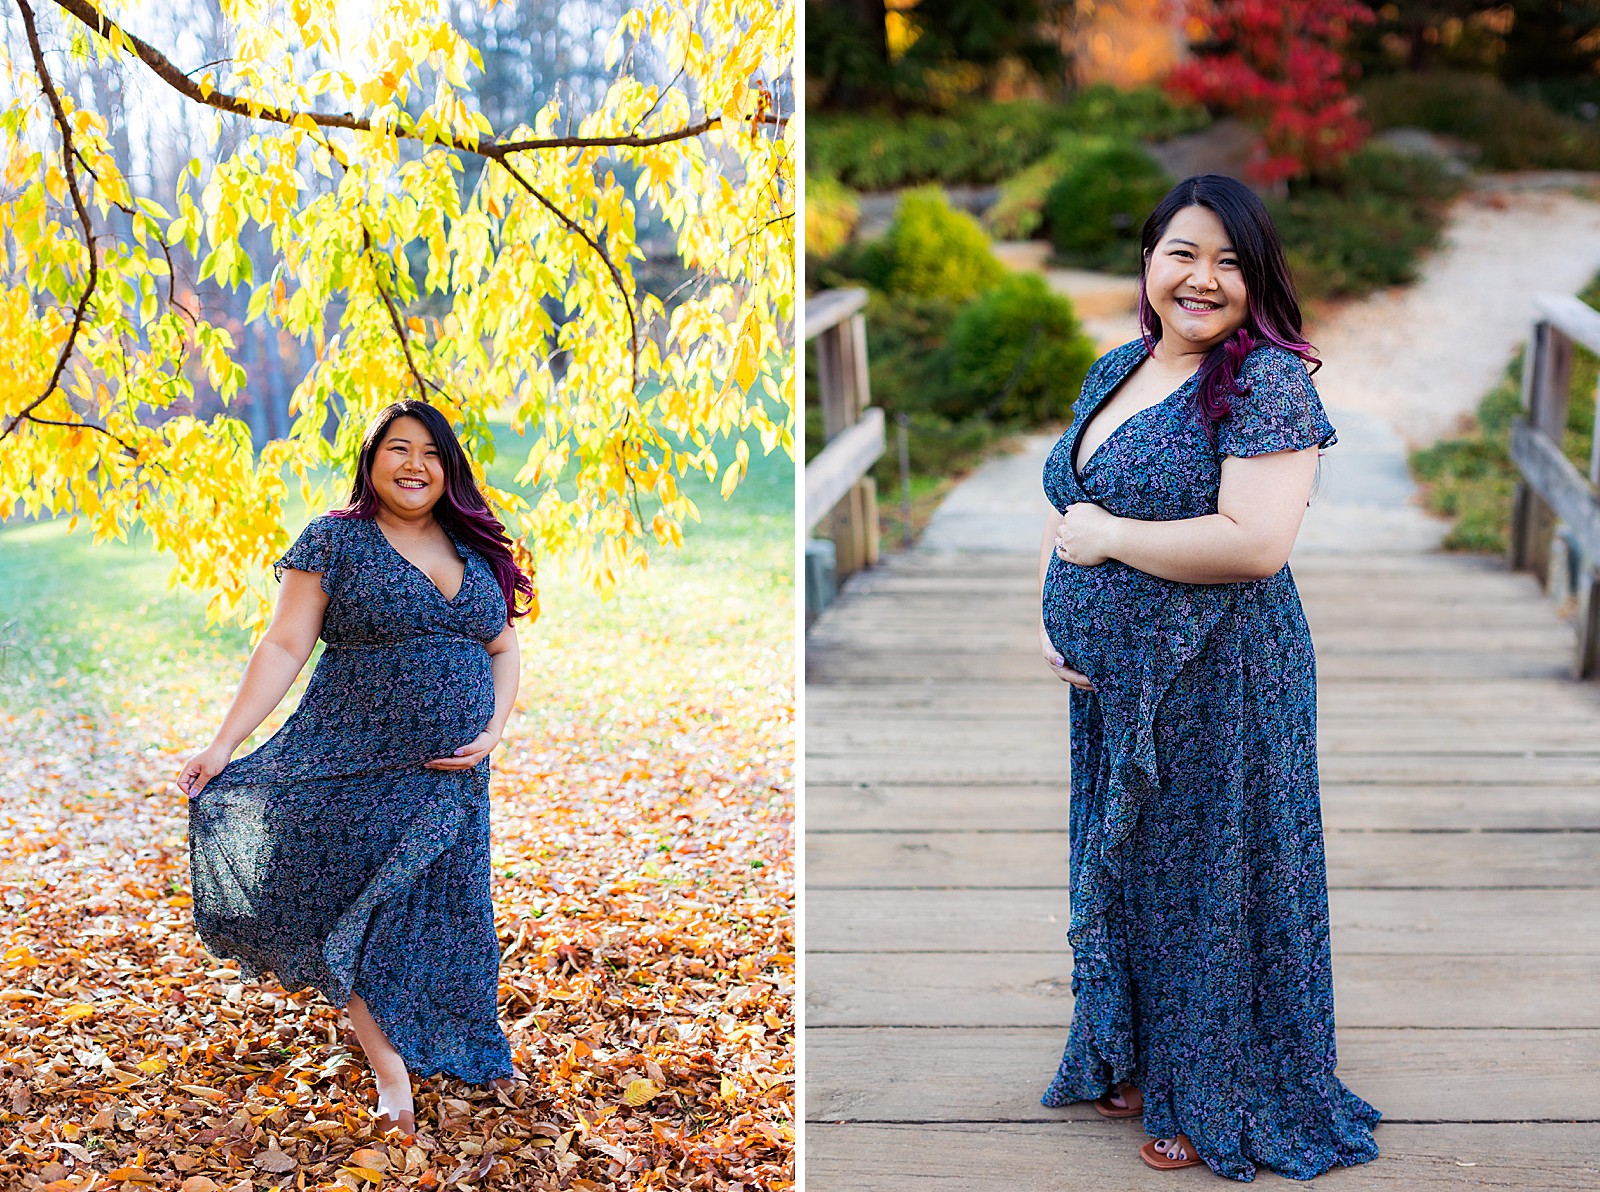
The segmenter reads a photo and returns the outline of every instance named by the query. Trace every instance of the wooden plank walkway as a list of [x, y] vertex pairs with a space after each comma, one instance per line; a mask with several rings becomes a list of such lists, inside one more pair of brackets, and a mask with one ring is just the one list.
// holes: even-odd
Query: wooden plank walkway
[[[985, 1189], [1118, 1191], [1213, 1186], [1205, 1168], [1158, 1174], [1139, 1163], [1140, 1123], [1105, 1121], [1086, 1106], [1047, 1110], [1036, 1101], [1057, 1064], [1071, 1013], [1067, 919], [1067, 693], [1038, 659], [1036, 561], [1023, 553], [912, 553], [858, 577], [809, 634], [806, 649], [806, 1187], [813, 1192]], [[1400, 549], [1378, 554], [1311, 550], [1293, 561], [1319, 657], [1320, 741], [1342, 1079], [1384, 1112], [1378, 1162], [1321, 1176], [1325, 1189], [1600, 1188], [1600, 686], [1568, 680], [1573, 634], [1529, 577], [1510, 575], [1495, 561]]]

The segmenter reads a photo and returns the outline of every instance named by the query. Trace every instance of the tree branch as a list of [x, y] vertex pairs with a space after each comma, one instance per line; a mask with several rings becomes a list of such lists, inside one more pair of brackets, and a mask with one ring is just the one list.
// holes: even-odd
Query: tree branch
[[129, 455], [138, 455], [133, 447], [105, 427], [86, 422], [72, 424], [39, 418], [32, 413], [58, 389], [59, 382], [72, 355], [99, 277], [93, 225], [79, 186], [71, 128], [59, 95], [50, 76], [39, 39], [34, 12], [26, 0], [16, 0], [23, 22], [31, 54], [38, 72], [41, 88], [49, 103], [63, 142], [62, 167], [75, 213], [82, 228], [87, 256], [87, 280], [50, 378], [40, 395], [27, 404], [0, 429], [0, 441], [10, 435], [23, 420], [97, 430], [118, 442]]
[[638, 359], [639, 353], [638, 330], [636, 316], [619, 269], [598, 239], [555, 205], [552, 201], [529, 182], [506, 156], [499, 154], [490, 154], [491, 159], [504, 168], [523, 190], [535, 199], [569, 230], [583, 239], [605, 264], [621, 296], [628, 317], [632, 389], [638, 391]]
[[[628, 316], [631, 378], [635, 391], [638, 387], [639, 334], [636, 314], [619, 269], [598, 238], [557, 207], [549, 198], [532, 186], [510, 160], [512, 154], [541, 149], [647, 147], [696, 137], [725, 123], [723, 116], [712, 116], [672, 131], [648, 135], [624, 134], [596, 137], [569, 136], [510, 140], [479, 138], [470, 142], [445, 134], [431, 137], [443, 146], [494, 161], [506, 169], [520, 187], [554, 215], [568, 230], [581, 237], [602, 260], [620, 294]], [[125, 30], [86, 0], [53, 0], [60, 8], [108, 41], [115, 33], [158, 78], [193, 102], [238, 115], [289, 125], [304, 115], [320, 127], [372, 132], [372, 121], [349, 113], [304, 112], [203, 88], [153, 46]], [[788, 117], [771, 114], [764, 108], [753, 116], [736, 119], [778, 126], [786, 125]], [[423, 134], [406, 123], [387, 130], [401, 139], [424, 140]], [[399, 118], [409, 121], [410, 117], [402, 111]]]
[[[108, 41], [114, 33], [164, 82], [192, 101], [230, 113], [288, 125], [303, 115], [322, 127], [373, 132], [372, 121], [349, 113], [300, 111], [215, 90], [206, 91], [158, 49], [124, 29], [86, 0], [53, 0], [56, 5]], [[500, 142], [489, 138], [472, 144], [444, 134], [433, 138], [459, 151], [489, 156], [495, 151], [506, 152], [558, 148], [646, 147], [694, 137], [723, 123], [720, 115], [680, 129], [647, 136], [572, 137], [544, 138]], [[424, 134], [410, 125], [398, 124], [390, 132], [403, 139], [424, 140]], [[788, 118], [764, 115], [763, 123], [784, 124]], [[409, 121], [409, 116], [401, 111], [401, 119]]]
[[374, 245], [369, 231], [363, 221], [362, 229], [363, 241], [363, 253], [373, 271], [375, 285], [387, 311], [392, 325], [399, 340], [408, 366], [419, 393], [419, 398], [426, 402], [428, 384], [419, 369], [413, 355], [405, 327], [391, 296], [385, 287], [375, 258]]
[[[159, 226], [154, 219], [145, 216], [152, 230], [150, 237], [160, 246], [168, 267], [168, 306], [182, 313], [194, 327], [198, 324], [198, 314], [177, 301], [175, 295], [175, 283], [176, 273], [169, 245], [159, 231]], [[73, 154], [88, 174], [105, 190], [98, 174], [83, 156], [82, 152], [74, 148]], [[107, 196], [108, 201], [131, 219], [138, 218], [143, 214], [136, 209]]]

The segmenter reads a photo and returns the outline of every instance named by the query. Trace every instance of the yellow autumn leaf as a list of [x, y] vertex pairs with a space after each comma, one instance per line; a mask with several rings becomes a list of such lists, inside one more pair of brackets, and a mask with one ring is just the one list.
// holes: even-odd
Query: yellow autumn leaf
[[71, 1021], [88, 1017], [94, 1014], [96, 1009], [93, 1005], [85, 1003], [73, 1003], [62, 1010], [61, 1015], [64, 1019]]
[[374, 1184], [382, 1181], [382, 1172], [373, 1168], [354, 1164], [347, 1164], [341, 1169]]
[[637, 1078], [630, 1082], [625, 1091], [622, 1099], [624, 1104], [633, 1107], [644, 1105], [660, 1094], [661, 1090], [648, 1078]]
[[741, 329], [732, 370], [734, 378], [741, 388], [747, 390], [753, 385], [758, 373], [762, 334], [761, 327], [752, 310], [746, 317]]

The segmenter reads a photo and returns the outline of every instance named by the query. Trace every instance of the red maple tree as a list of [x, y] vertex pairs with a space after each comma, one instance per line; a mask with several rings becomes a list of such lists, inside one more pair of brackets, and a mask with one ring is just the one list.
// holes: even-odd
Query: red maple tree
[[1195, 56], [1173, 71], [1166, 84], [1174, 93], [1221, 111], [1236, 113], [1263, 129], [1264, 153], [1249, 167], [1254, 180], [1269, 184], [1338, 166], [1365, 138], [1370, 128], [1360, 117], [1358, 101], [1349, 93], [1348, 82], [1355, 69], [1342, 54], [1355, 24], [1374, 22], [1373, 10], [1357, 0], [1188, 0], [1188, 33]]

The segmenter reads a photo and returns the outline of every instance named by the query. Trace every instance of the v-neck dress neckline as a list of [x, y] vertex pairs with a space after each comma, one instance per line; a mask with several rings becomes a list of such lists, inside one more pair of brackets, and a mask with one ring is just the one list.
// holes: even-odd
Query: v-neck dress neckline
[[467, 587], [470, 567], [470, 557], [454, 534], [440, 522], [440, 527], [445, 532], [463, 565], [463, 572], [457, 594], [447, 597], [430, 575], [396, 548], [379, 526], [375, 518], [367, 520], [388, 550], [420, 576], [446, 604], [453, 604], [460, 599]]
[[1198, 368], [1175, 389], [1158, 401], [1135, 411], [1116, 425], [1079, 466], [1077, 457], [1083, 438], [1089, 426], [1103, 411], [1120, 387], [1142, 363], [1153, 358], [1141, 340], [1134, 340], [1141, 350], [1128, 367], [1106, 388], [1080, 421], [1071, 442], [1068, 462], [1075, 480], [1081, 488], [1089, 468], [1113, 440], [1131, 423], [1151, 411], [1165, 408], [1175, 397], [1189, 389], [1200, 374]]

